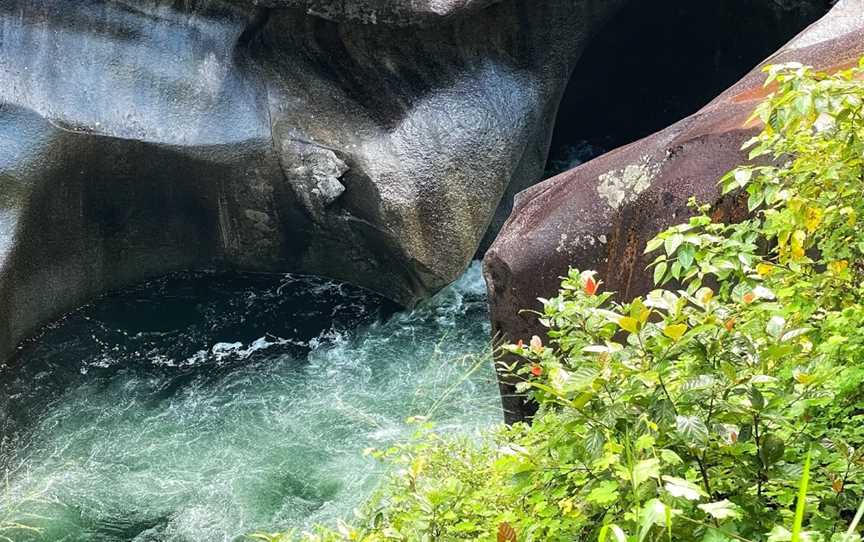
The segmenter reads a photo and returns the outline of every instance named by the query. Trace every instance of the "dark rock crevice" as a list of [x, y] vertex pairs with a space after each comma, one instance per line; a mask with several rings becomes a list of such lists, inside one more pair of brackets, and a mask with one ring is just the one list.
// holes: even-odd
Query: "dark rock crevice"
[[556, 174], [603, 152], [630, 143], [664, 128], [700, 109], [808, 25], [826, 13], [831, 6], [830, 0], [777, 1], [773, 0], [728, 0], [721, 2], [695, 2], [684, 0], [662, 0], [658, 2], [631, 2], [609, 21], [586, 50], [576, 66], [561, 103], [552, 138], [548, 175]]

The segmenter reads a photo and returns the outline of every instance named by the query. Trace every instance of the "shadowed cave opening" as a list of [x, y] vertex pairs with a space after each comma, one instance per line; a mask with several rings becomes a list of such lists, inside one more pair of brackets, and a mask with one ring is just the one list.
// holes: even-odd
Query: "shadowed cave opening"
[[694, 113], [741, 78], [785, 43], [828, 11], [833, 2], [829, 0], [726, 0], [719, 2], [694, 2], [690, 0], [662, 0], [657, 2], [635, 1], [629, 3], [599, 31], [575, 67], [559, 108], [545, 175], [550, 177], [606, 152], [654, 133]]

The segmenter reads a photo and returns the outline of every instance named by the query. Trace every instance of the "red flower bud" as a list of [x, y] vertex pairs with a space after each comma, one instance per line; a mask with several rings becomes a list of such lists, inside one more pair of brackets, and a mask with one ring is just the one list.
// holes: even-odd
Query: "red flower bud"
[[534, 364], [536, 365], [532, 365], [531, 370], [531, 374], [536, 377], [537, 377], [541, 376], [543, 371], [541, 366]]
[[599, 287], [599, 283], [592, 277], [588, 277], [585, 282], [584, 289], [585, 294], [591, 296], [595, 295]]

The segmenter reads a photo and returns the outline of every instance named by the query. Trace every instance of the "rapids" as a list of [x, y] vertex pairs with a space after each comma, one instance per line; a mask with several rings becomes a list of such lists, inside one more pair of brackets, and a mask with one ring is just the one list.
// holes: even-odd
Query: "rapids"
[[406, 416], [429, 415], [445, 430], [469, 432], [500, 422], [502, 415], [489, 349], [485, 289], [477, 262], [459, 281], [413, 311], [397, 311], [381, 298], [357, 288], [309, 277], [183, 273], [111, 294], [49, 326], [0, 372], [0, 463], [7, 480], [0, 492], [0, 519], [37, 514], [27, 520], [43, 530], [39, 535], [25, 531], [2, 532], [13, 539], [55, 542], [212, 542], [241, 540], [249, 531], [300, 528], [348, 516], [379, 483], [383, 468], [361, 454], [364, 448], [386, 446], [409, 435]]

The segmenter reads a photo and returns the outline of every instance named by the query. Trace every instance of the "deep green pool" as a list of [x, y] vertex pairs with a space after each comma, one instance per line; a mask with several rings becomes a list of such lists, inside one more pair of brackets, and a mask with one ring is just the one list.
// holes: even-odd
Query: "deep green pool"
[[0, 372], [0, 468], [8, 481], [0, 491], [0, 521], [31, 494], [37, 501], [21, 505], [20, 512], [44, 516], [27, 520], [42, 532], [0, 531], [14, 540], [105, 542], [213, 542], [239, 540], [248, 531], [301, 527], [349, 515], [380, 480], [381, 468], [361, 453], [365, 447], [383, 447], [409, 434], [403, 420], [410, 415], [431, 415], [442, 427], [466, 433], [500, 422], [501, 413], [489, 351], [485, 288], [476, 263], [460, 281], [414, 311], [397, 312], [379, 297], [349, 286], [312, 278], [182, 273], [104, 298], [54, 324]]

